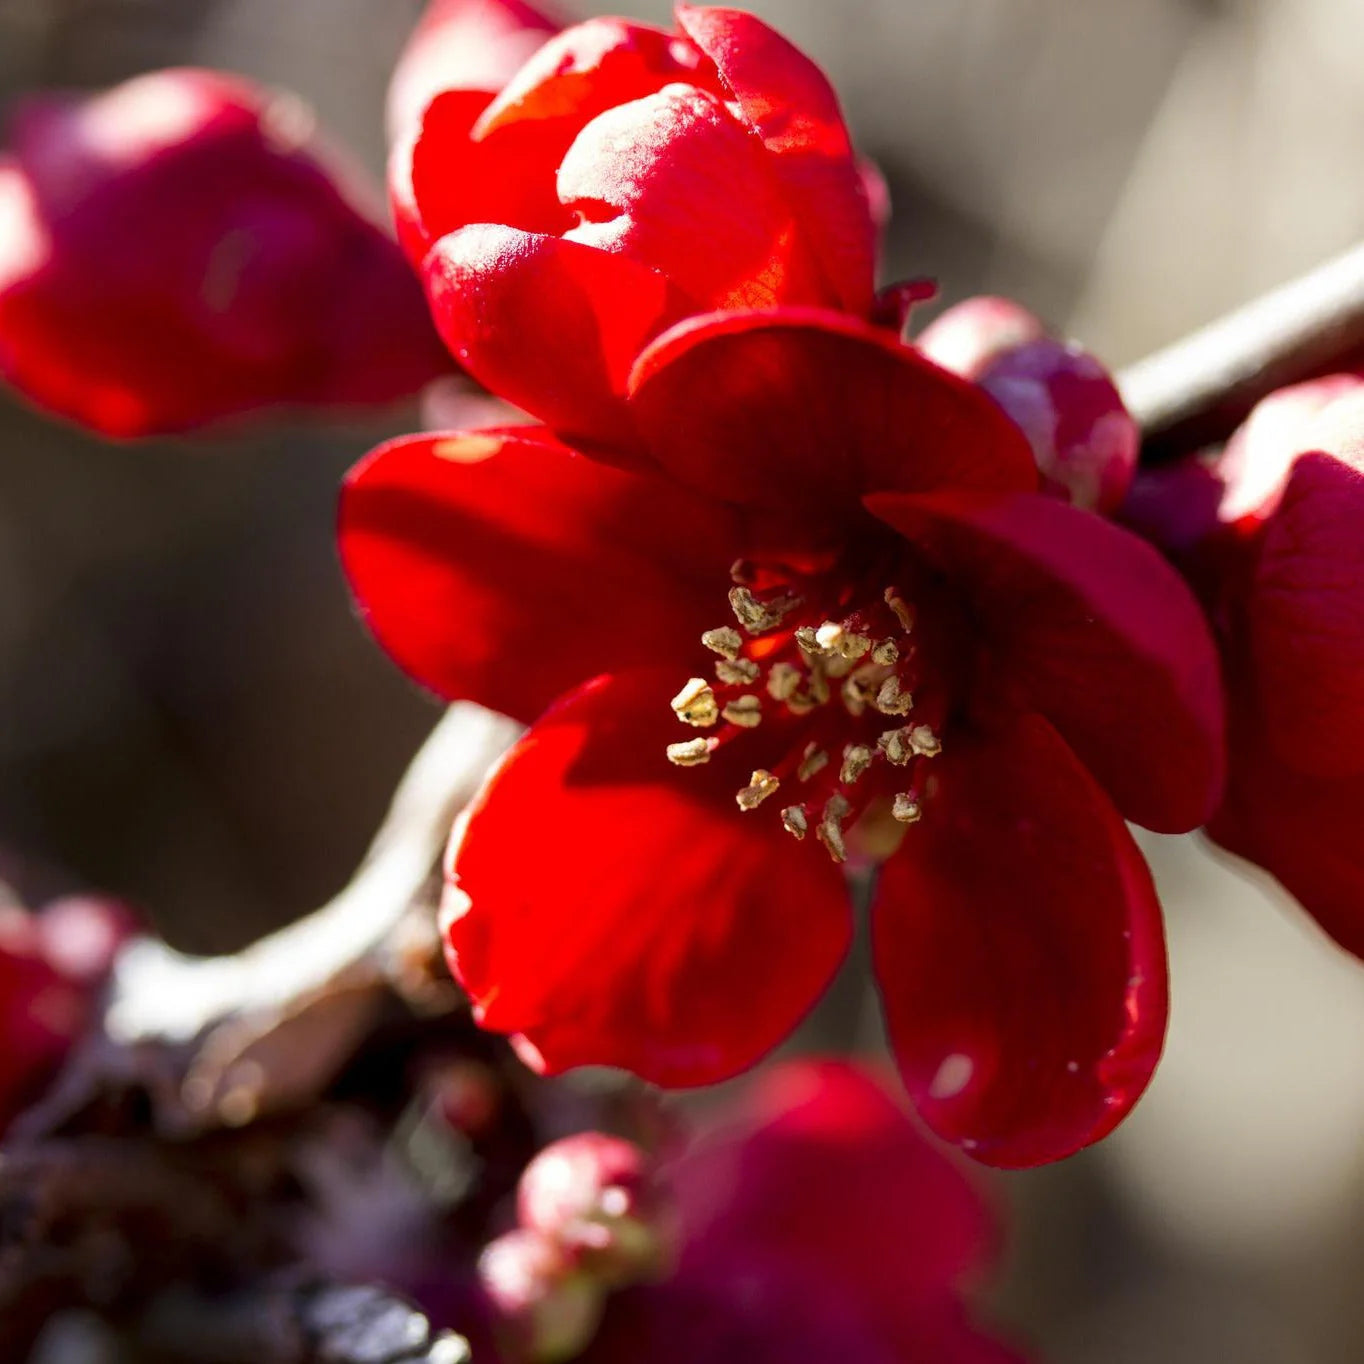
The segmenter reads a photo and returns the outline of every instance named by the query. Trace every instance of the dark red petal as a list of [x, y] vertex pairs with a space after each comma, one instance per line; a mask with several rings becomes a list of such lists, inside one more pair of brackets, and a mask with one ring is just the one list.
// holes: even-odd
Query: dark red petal
[[907, 1087], [930, 1127], [988, 1164], [1020, 1168], [1059, 1159], [1103, 1137], [1122, 1119], [1144, 1090], [1160, 1054], [1167, 1012], [1166, 965], [1159, 907], [1148, 871], [1119, 814], [1055, 731], [1040, 716], [1021, 714], [992, 731], [962, 738], [941, 756], [921, 822], [883, 869], [873, 920], [874, 961], [892, 1042]]
[[717, 96], [691, 86], [672, 85], [657, 93], [611, 109], [588, 123], [567, 153], [558, 171], [558, 198], [583, 220], [565, 236], [606, 250], [623, 252], [662, 272], [689, 297], [696, 309], [773, 307], [780, 302], [822, 302], [822, 287], [762, 144], [730, 116]]
[[644, 478], [614, 470], [564, 448], [540, 427], [408, 436], [380, 447], [349, 474], [342, 488], [339, 517], [340, 554], [353, 591], [372, 631], [401, 667], [446, 697], [471, 699], [529, 722], [558, 694], [600, 670], [676, 660], [679, 684], [695, 661], [701, 632], [719, 623], [728, 566], [737, 553], [738, 532], [731, 513], [697, 506], [691, 496]]
[[1092, 514], [1041, 496], [982, 499], [943, 495], [919, 497], [884, 494], [866, 499], [869, 510], [905, 535], [922, 558], [948, 575], [989, 644], [992, 670], [981, 680], [982, 698], [1016, 696], [1049, 718], [1129, 819], [1160, 832], [1184, 832], [1201, 824], [1218, 802], [1223, 774], [1223, 721], [1218, 659], [1204, 618], [1185, 584], [1159, 554], [1139, 538]]
[[741, 1108], [718, 1133], [700, 1142], [671, 1169], [683, 1229], [682, 1273], [723, 1258], [797, 1262], [817, 1282], [856, 1306], [858, 1317], [885, 1329], [934, 1308], [993, 1247], [994, 1233], [984, 1205], [958, 1166], [927, 1140], [879, 1079], [842, 1062], [790, 1062], [758, 1077], [746, 1094]]
[[823, 73], [810, 59], [756, 16], [734, 8], [677, 6], [677, 24], [715, 65], [742, 114], [774, 159], [775, 169], [830, 289], [833, 302], [860, 316], [866, 316], [872, 302], [877, 227], [836, 95]]
[[644, 671], [599, 678], [566, 697], [534, 726], [489, 779], [451, 848], [448, 939], [451, 964], [484, 1027], [523, 1036], [522, 1055], [549, 1074], [580, 1064], [620, 1065], [651, 1081], [672, 1086], [712, 1083], [746, 1069], [787, 1035], [832, 978], [848, 946], [851, 918], [842, 876], [813, 840], [797, 844], [784, 832], [774, 810], [739, 812], [733, 793], [750, 778], [742, 741], [726, 746], [707, 766], [682, 770], [667, 762], [665, 745], [686, 737], [667, 705], [680, 680], [672, 672]]
[[544, 41], [563, 26], [557, 18], [521, 0], [431, 0], [393, 70], [387, 97], [387, 118], [390, 136], [395, 138], [420, 117], [423, 110], [438, 93], [454, 89], [485, 91], [490, 96], [500, 89]]
[[1257, 693], [1265, 724], [1258, 738], [1296, 768], [1328, 777], [1341, 777], [1364, 771], [1364, 497], [1364, 397], [1348, 397], [1330, 405], [1311, 431], [1317, 447], [1294, 461], [1278, 506], [1267, 522], [1246, 606]]
[[426, 263], [427, 289], [437, 326], [453, 354], [490, 390], [564, 433], [610, 443], [632, 443], [630, 418], [622, 398], [632, 363], [649, 338], [669, 323], [681, 308], [664, 277], [630, 259], [577, 243], [494, 225], [476, 225], [448, 235], [435, 244]]
[[937, 367], [884, 331], [838, 313], [791, 307], [777, 312], [717, 313], [687, 320], [656, 340], [639, 359], [630, 378], [631, 407], [657, 461], [677, 479], [709, 495], [756, 506], [812, 512], [854, 507], [865, 492], [956, 487], [1006, 492], [1031, 490], [1038, 485], [1031, 452], [1019, 430], [981, 390]]
[[395, 244], [357, 208], [348, 178], [316, 144], [302, 142], [298, 111], [248, 83], [207, 71], [175, 70], [151, 73], [88, 100], [46, 99], [21, 111], [15, 126], [16, 158], [0, 167], [0, 375], [43, 407], [109, 435], [134, 436], [196, 428], [246, 411], [283, 404], [335, 405], [393, 401], [450, 368], [438, 345], [418, 286]]
[[1287, 764], [1264, 739], [1264, 716], [1252, 711], [1232, 726], [1227, 793], [1223, 805], [1209, 823], [1207, 833], [1222, 846], [1272, 873], [1338, 944], [1355, 955], [1364, 958], [1364, 838], [1364, 772], [1329, 779]]

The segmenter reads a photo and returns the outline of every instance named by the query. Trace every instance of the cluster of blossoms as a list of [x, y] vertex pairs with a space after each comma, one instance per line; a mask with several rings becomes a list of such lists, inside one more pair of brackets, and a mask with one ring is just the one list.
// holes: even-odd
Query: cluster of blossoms
[[[459, 823], [449, 847], [443, 923], [450, 964], [478, 1019], [540, 1073], [610, 1063], [667, 1087], [711, 1083], [745, 1071], [791, 1033], [841, 967], [854, 931], [847, 872], [876, 868], [871, 931], [875, 974], [903, 1087], [934, 1132], [995, 1166], [1028, 1166], [1065, 1156], [1112, 1131], [1149, 1082], [1164, 1039], [1168, 991], [1159, 904], [1128, 822], [1169, 834], [1198, 829], [1274, 873], [1344, 946], [1364, 954], [1364, 864], [1352, 833], [1364, 772], [1358, 655], [1364, 635], [1364, 576], [1354, 573], [1364, 440], [1364, 380], [1344, 374], [1272, 396], [1213, 458], [1137, 474], [1139, 434], [1103, 366], [1006, 300], [972, 299], [911, 334], [920, 285], [875, 289], [884, 186], [853, 148], [835, 96], [816, 65], [760, 20], [739, 10], [679, 6], [673, 31], [613, 18], [561, 28], [516, 0], [436, 0], [399, 66], [390, 100], [392, 241], [294, 104], [208, 72], [159, 72], [87, 102], [40, 102], [20, 118], [0, 174], [0, 373], [35, 402], [110, 435], [191, 429], [264, 406], [392, 401], [460, 371], [504, 405], [496, 423], [431, 431], [385, 443], [347, 476], [339, 511], [339, 551], [362, 617], [401, 667], [439, 695], [476, 701], [528, 725]], [[483, 1265], [488, 1293], [540, 1358], [545, 1334], [581, 1346], [621, 1278], [621, 1237], [659, 1273], [663, 1229], [638, 1213], [645, 1175], [636, 1151], [603, 1138], [548, 1152], [525, 1176], [520, 1228], [492, 1246]], [[879, 1140], [894, 1105], [860, 1081], [819, 1073], [857, 1117], [845, 1131], [796, 1103], [776, 1126], [815, 1145], [763, 1148], [777, 1168], [805, 1175], [820, 1141]], [[684, 1226], [677, 1269], [631, 1302], [680, 1355], [694, 1295]], [[766, 1218], [737, 1182], [706, 1238]], [[579, 1162], [591, 1207], [560, 1207], [547, 1172]], [[787, 1307], [798, 1290], [762, 1263], [752, 1282]], [[817, 1271], [856, 1295], [851, 1256]], [[591, 1358], [610, 1358], [612, 1309]]]

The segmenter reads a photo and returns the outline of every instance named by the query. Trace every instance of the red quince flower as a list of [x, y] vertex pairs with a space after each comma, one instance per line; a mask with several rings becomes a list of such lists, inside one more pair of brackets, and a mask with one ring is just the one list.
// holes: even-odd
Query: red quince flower
[[620, 19], [592, 19], [550, 38], [494, 97], [469, 89], [447, 90], [429, 104], [418, 127], [395, 147], [389, 179], [400, 236], [423, 271], [436, 324], [456, 358], [486, 387], [562, 432], [584, 439], [620, 440], [629, 425], [623, 394], [632, 363], [645, 343], [684, 317], [716, 309], [816, 305], [870, 315], [877, 228], [869, 188], [876, 178], [858, 164], [834, 93], [819, 68], [758, 18], [734, 9], [678, 7], [676, 33]]
[[302, 105], [218, 72], [187, 69], [152, 72], [92, 98], [41, 97], [21, 106], [14, 121], [12, 154], [0, 158], [0, 376], [38, 405], [110, 436], [131, 437], [190, 429], [257, 408], [286, 404], [334, 406], [393, 401], [449, 368], [402, 252], [359, 207], [351, 188], [317, 149], [310, 116]]
[[493, 96], [544, 41], [560, 30], [563, 25], [549, 13], [520, 0], [431, 0], [397, 62], [390, 81], [387, 100], [387, 120], [390, 137], [395, 140], [419, 124], [426, 106], [439, 94], [449, 90], [481, 90]]
[[1261, 402], [1219, 455], [1143, 474], [1126, 509], [1130, 520], [1181, 564], [1205, 603], [1223, 651], [1228, 694], [1228, 773], [1225, 799], [1206, 829], [1215, 842], [1271, 872], [1341, 946], [1364, 957], [1364, 852], [1357, 832], [1364, 815], [1364, 710], [1359, 685], [1364, 672], [1364, 449], [1364, 379], [1343, 373], [1280, 390]]
[[1216, 654], [1198, 606], [1173, 570], [1134, 534], [1037, 491], [1039, 479], [1025, 438], [982, 390], [938, 367], [887, 332], [839, 313], [810, 309], [706, 315], [677, 326], [643, 351], [629, 380], [629, 414], [641, 440], [586, 457], [540, 426], [411, 437], [382, 447], [347, 478], [340, 513], [341, 557], [370, 626], [399, 663], [430, 687], [536, 722], [487, 783], [450, 851], [450, 961], [485, 1027], [510, 1034], [539, 1070], [607, 1062], [668, 1086], [707, 1083], [743, 1070], [788, 1034], [839, 968], [853, 924], [839, 861], [891, 832], [907, 835], [881, 871], [874, 914], [875, 965], [901, 1074], [929, 1124], [985, 1161], [1016, 1166], [1060, 1157], [1110, 1131], [1145, 1087], [1163, 1040], [1167, 985], [1158, 902], [1124, 818], [1167, 832], [1199, 826], [1219, 797], [1222, 721]]

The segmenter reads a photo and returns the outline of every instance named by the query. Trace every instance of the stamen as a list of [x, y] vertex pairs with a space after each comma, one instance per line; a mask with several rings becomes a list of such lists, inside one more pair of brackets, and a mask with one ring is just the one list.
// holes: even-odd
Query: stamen
[[779, 788], [780, 782], [774, 774], [764, 769], [757, 769], [751, 775], [750, 784], [736, 793], [736, 802], [742, 810], [748, 811], [756, 808]]
[[913, 707], [913, 697], [911, 693], [901, 690], [899, 679], [893, 674], [884, 679], [877, 693], [874, 704], [883, 714], [894, 715], [906, 715]]
[[872, 694], [866, 682], [856, 674], [844, 680], [841, 690], [841, 698], [844, 706], [853, 717], [860, 717], [864, 712]]
[[761, 669], [753, 659], [739, 658], [731, 661], [722, 659], [716, 662], [716, 675], [721, 682], [731, 685], [746, 685], [755, 682], [761, 674]]
[[719, 717], [719, 709], [712, 688], [702, 678], [691, 678], [671, 702], [671, 707], [679, 719], [688, 724], [698, 727], [714, 726]]
[[751, 635], [760, 635], [775, 628], [800, 602], [798, 598], [789, 594], [763, 601], [757, 598], [749, 588], [737, 585], [729, 591], [728, 598], [737, 620], [744, 630]]
[[676, 765], [684, 767], [698, 766], [708, 762], [713, 751], [717, 744], [717, 739], [697, 738], [692, 740], [669, 744], [666, 748], [667, 759]]
[[743, 646], [743, 639], [737, 630], [727, 625], [703, 632], [701, 639], [703, 646], [730, 661], [737, 659]]
[[888, 587], [883, 594], [885, 603], [896, 617], [903, 630], [907, 633], [912, 630], [914, 622], [914, 614], [913, 609], [899, 594], [896, 589]]
[[835, 654], [845, 659], [856, 660], [864, 656], [872, 648], [872, 641], [866, 636], [849, 631], [841, 622], [825, 621], [815, 632], [814, 637], [824, 654]]
[[895, 665], [899, 658], [899, 647], [893, 639], [887, 638], [877, 642], [872, 648], [871, 655], [873, 662], [885, 666]]
[[816, 832], [817, 838], [822, 842], [834, 861], [840, 863], [846, 860], [846, 851], [841, 822], [848, 814], [851, 808], [847, 800], [836, 791], [825, 804], [820, 825]]
[[878, 746], [892, 765], [901, 766], [908, 764], [915, 755], [910, 739], [911, 731], [910, 727], [884, 731], [878, 738]]
[[941, 742], [928, 725], [918, 725], [911, 729], [909, 735], [909, 743], [915, 754], [925, 757], [933, 757], [941, 752]]
[[874, 751], [867, 745], [852, 744], [845, 747], [839, 781], [846, 784], [854, 782], [870, 768], [874, 758]]
[[797, 772], [798, 779], [803, 782], [808, 780], [824, 768], [829, 763], [829, 755], [812, 742], [805, 747]]
[[753, 695], [744, 695], [736, 698], [726, 704], [721, 713], [724, 719], [730, 723], [745, 728], [753, 728], [759, 725], [762, 719], [762, 705], [760, 699]]
[[785, 662], [776, 662], [771, 667], [768, 674], [767, 689], [769, 695], [776, 701], [787, 701], [795, 694], [801, 683], [803, 675], [801, 670], [795, 665]]
[[893, 818], [901, 823], [910, 824], [918, 822], [922, 815], [922, 809], [917, 799], [909, 793], [897, 793], [894, 798], [892, 809]]
[[781, 817], [784, 828], [798, 840], [803, 839], [808, 831], [808, 822], [804, 806], [792, 806], [781, 810]]
[[730, 578], [734, 583], [747, 586], [756, 581], [757, 573], [756, 567], [750, 560], [742, 559], [737, 559], [730, 565]]

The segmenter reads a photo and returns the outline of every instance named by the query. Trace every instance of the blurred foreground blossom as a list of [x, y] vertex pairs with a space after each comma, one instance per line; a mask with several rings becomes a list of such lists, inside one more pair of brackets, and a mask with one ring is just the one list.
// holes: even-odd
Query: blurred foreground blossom
[[93, 1020], [96, 1003], [119, 947], [132, 930], [132, 916], [120, 904], [91, 897], [75, 896], [55, 900], [36, 913], [12, 903], [0, 906], [0, 1036], [4, 1042], [0, 1063], [0, 1130], [40, 1093]]
[[621, 400], [633, 358], [648, 340], [690, 313], [808, 303], [867, 315], [872, 308], [876, 225], [871, 201], [834, 93], [818, 67], [760, 20], [735, 9], [678, 7], [676, 33], [619, 19], [595, 19], [566, 30], [545, 44], [495, 97], [470, 89], [446, 90], [426, 108], [419, 128], [398, 142], [391, 164], [391, 188], [402, 240], [424, 271], [436, 322], [454, 355], [482, 384], [561, 431], [606, 439], [620, 436], [629, 422]]
[[357, 189], [319, 152], [311, 115], [299, 101], [255, 88], [241, 78], [203, 70], [175, 69], [144, 75], [95, 98], [41, 96], [20, 107], [13, 119], [11, 153], [0, 158], [0, 376], [39, 405], [111, 437], [135, 437], [195, 428], [250, 410], [281, 405], [338, 407], [394, 401], [449, 368], [402, 253], [357, 203]]
[[[962, 1297], [963, 1283], [986, 1264], [995, 1236], [986, 1209], [958, 1169], [927, 1143], [875, 1078], [834, 1061], [786, 1064], [758, 1077], [725, 1123], [664, 1166], [661, 1177], [674, 1206], [658, 1191], [645, 1204], [653, 1230], [673, 1243], [672, 1263], [663, 1269], [643, 1261], [636, 1285], [613, 1293], [584, 1257], [574, 1220], [527, 1225], [524, 1191], [544, 1177], [543, 1163], [564, 1160], [558, 1175], [577, 1174], [578, 1202], [627, 1204], [631, 1192], [611, 1181], [626, 1144], [589, 1134], [546, 1149], [523, 1176], [523, 1227], [504, 1236], [484, 1259], [484, 1278], [510, 1327], [519, 1327], [513, 1357], [537, 1360], [580, 1358], [587, 1364], [693, 1364], [779, 1364], [796, 1358], [873, 1364], [931, 1359], [936, 1364], [1006, 1364], [1019, 1358], [976, 1326]], [[587, 1152], [605, 1155], [612, 1172], [594, 1170]], [[539, 1292], [511, 1294], [512, 1279]]]
[[1141, 1092], [1159, 1053], [1165, 1018], [1164, 951], [1157, 902], [1123, 816], [1164, 832], [1196, 828], [1219, 795], [1222, 723], [1215, 654], [1194, 600], [1158, 554], [1115, 525], [1041, 494], [1027, 442], [984, 391], [933, 364], [888, 332], [838, 313], [792, 309], [696, 317], [660, 337], [634, 363], [628, 405], [639, 443], [576, 451], [537, 426], [411, 437], [382, 447], [348, 477], [339, 518], [343, 561], [371, 628], [400, 663], [434, 689], [537, 722], [490, 779], [450, 850], [449, 941], [452, 964], [485, 1027], [510, 1034], [538, 1070], [608, 1062], [671, 1086], [708, 1083], [743, 1070], [789, 1033], [837, 970], [852, 931], [843, 857], [889, 854], [875, 904], [875, 961], [902, 1076], [934, 1129], [992, 1164], [1025, 1165], [1063, 1156], [1112, 1130]]
[[1358, 833], [1364, 809], [1364, 535], [1364, 379], [1340, 373], [1281, 390], [1261, 402], [1218, 457], [1151, 471], [1138, 482], [1127, 515], [1180, 562], [1199, 591], [1221, 639], [1229, 698], [1227, 798], [1207, 827], [1215, 841], [1270, 871], [1342, 946], [1364, 956], [1364, 847]]

